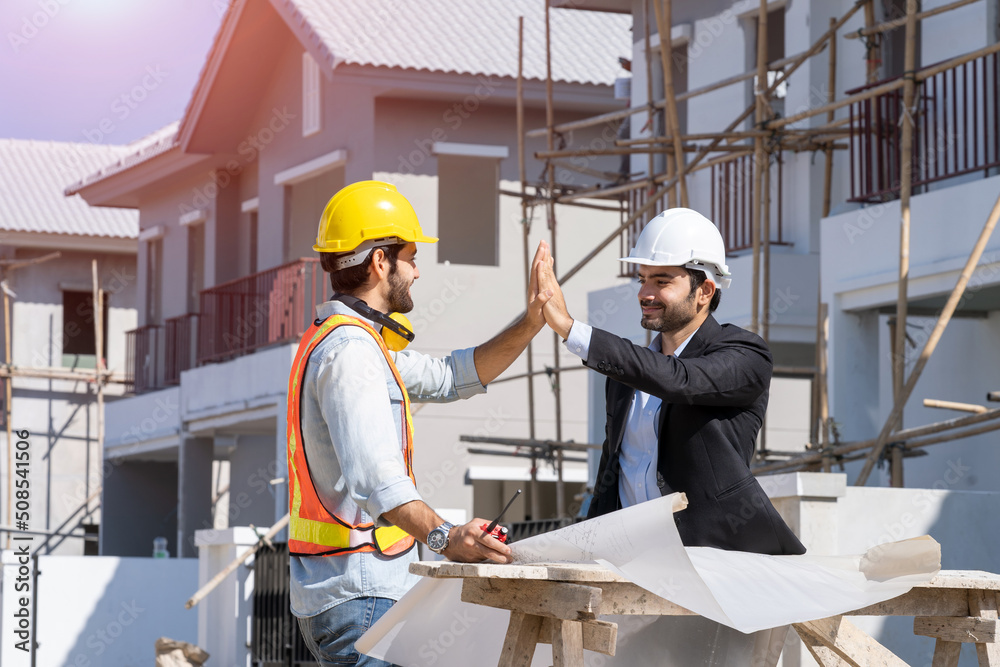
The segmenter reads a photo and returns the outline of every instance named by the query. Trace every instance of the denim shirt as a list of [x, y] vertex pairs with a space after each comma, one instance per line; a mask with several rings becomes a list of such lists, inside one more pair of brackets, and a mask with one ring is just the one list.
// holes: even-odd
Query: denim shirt
[[[307, 364], [301, 390], [302, 439], [313, 483], [324, 506], [349, 522], [389, 525], [382, 514], [421, 497], [406, 472], [403, 457], [403, 395], [376, 341], [361, 327], [343, 326], [334, 330], [314, 349]], [[383, 597], [397, 600], [419, 579], [408, 571], [409, 564], [417, 560], [417, 548], [390, 560], [375, 553], [320, 557], [290, 557], [292, 613], [300, 617], [314, 616], [344, 601], [360, 597]], [[454, 351], [449, 357], [435, 358], [410, 350], [390, 353], [413, 402], [448, 402], [486, 392], [475, 369], [473, 348]], [[317, 317], [324, 319], [334, 314], [354, 316], [379, 329], [340, 302], [332, 301], [317, 305]]]

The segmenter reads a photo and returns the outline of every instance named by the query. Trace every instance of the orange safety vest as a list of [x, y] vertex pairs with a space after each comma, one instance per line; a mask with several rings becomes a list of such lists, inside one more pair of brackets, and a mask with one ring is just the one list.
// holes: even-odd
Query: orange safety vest
[[398, 556], [408, 551], [416, 543], [412, 536], [396, 526], [376, 527], [371, 523], [354, 525], [333, 513], [324, 506], [315, 489], [303, 445], [300, 410], [302, 382], [309, 357], [317, 345], [338, 326], [357, 326], [368, 332], [377, 342], [402, 393], [403, 399], [402, 430], [402, 451], [407, 474], [413, 480], [412, 461], [413, 433], [408, 392], [381, 336], [370, 326], [358, 318], [342, 315], [334, 315], [321, 322], [315, 322], [303, 335], [294, 359], [289, 381], [287, 420], [287, 449], [290, 498], [289, 553], [300, 556], [324, 556], [374, 552], [387, 556]]

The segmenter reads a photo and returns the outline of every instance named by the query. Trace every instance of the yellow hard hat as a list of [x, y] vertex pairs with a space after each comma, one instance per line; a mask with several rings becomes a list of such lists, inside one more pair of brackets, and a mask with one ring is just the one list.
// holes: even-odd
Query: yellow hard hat
[[323, 213], [319, 224], [316, 242], [312, 249], [318, 252], [343, 253], [399, 242], [438, 242], [437, 238], [425, 236], [422, 231], [416, 213], [406, 198], [399, 193], [394, 185], [385, 182], [371, 180], [354, 183], [343, 188], [330, 199]]

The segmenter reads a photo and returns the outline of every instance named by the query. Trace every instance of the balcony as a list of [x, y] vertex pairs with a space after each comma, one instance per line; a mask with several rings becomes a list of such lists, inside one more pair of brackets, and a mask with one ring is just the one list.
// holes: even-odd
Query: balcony
[[126, 372], [132, 391], [137, 394], [180, 383], [181, 372], [197, 366], [230, 360], [273, 345], [296, 341], [314, 320], [314, 305], [326, 300], [329, 292], [326, 277], [317, 259], [303, 258], [296, 261], [203, 290], [200, 294], [200, 312], [188, 314], [166, 320], [163, 326], [149, 325], [127, 332], [128, 358]]
[[[910, 163], [913, 193], [926, 192], [931, 184], [980, 171], [987, 178], [1000, 163], [1000, 54], [992, 53], [939, 73], [916, 83], [913, 156]], [[903, 167], [901, 145], [902, 129], [900, 116], [903, 105], [903, 89], [896, 90], [852, 104], [850, 108], [850, 202], [877, 203], [898, 198]], [[849, 96], [900, 78], [894, 77], [846, 92]]]

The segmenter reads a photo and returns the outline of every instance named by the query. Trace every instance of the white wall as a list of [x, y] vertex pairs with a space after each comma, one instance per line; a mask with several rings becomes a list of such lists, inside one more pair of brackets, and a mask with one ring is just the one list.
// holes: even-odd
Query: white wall
[[[192, 559], [114, 558], [108, 557], [40, 556], [38, 560], [37, 617], [33, 638], [39, 645], [36, 654], [36, 666], [43, 667], [152, 664], [155, 654], [154, 643], [159, 636], [197, 643], [197, 616], [184, 608], [184, 602], [198, 588], [197, 561]], [[0, 656], [5, 666], [31, 665], [30, 655], [14, 649], [9, 624], [18, 602], [12, 586], [19, 565], [4, 563], [3, 638]]]
[[[891, 410], [891, 360], [887, 318], [875, 315], [875, 308], [895, 305], [897, 287], [899, 203], [892, 202], [834, 215], [823, 222], [823, 299], [831, 304], [830, 333], [830, 384], [831, 414], [838, 423], [842, 441], [875, 437]], [[946, 295], [952, 289], [997, 196], [1000, 178], [994, 177], [914, 196], [911, 227], [909, 299], [913, 300]], [[992, 310], [988, 319], [953, 319], [915, 388], [904, 412], [904, 427], [912, 427], [961, 416], [953, 412], [923, 408], [925, 397], [982, 404], [986, 392], [995, 390], [996, 351], [1000, 346], [1000, 319]], [[927, 456], [906, 460], [906, 485], [929, 485], [949, 461], [975, 462], [977, 468], [997, 463], [996, 434], [988, 434], [962, 441], [927, 447]], [[972, 309], [989, 302], [1000, 281], [1000, 237], [993, 235], [969, 283], [961, 305]], [[934, 327], [933, 318], [910, 316], [908, 331], [916, 346], [908, 350], [908, 363], [911, 368]], [[973, 473], [963, 478], [962, 488], [973, 490], [998, 490], [1000, 485], [994, 476]], [[885, 471], [874, 474], [875, 483], [885, 483]], [[860, 464], [853, 464], [847, 471], [856, 473]]]

